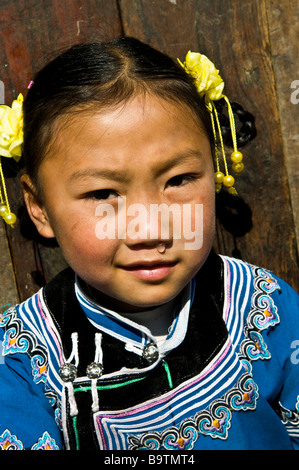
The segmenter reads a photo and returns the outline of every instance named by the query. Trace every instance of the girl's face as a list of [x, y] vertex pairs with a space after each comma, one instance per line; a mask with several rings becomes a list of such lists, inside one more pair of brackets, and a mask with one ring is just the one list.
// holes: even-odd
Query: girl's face
[[137, 97], [119, 107], [98, 112], [82, 112], [62, 120], [47, 156], [41, 165], [39, 173], [40, 182], [43, 189], [43, 203], [39, 202], [25, 187], [25, 197], [31, 216], [42, 236], [56, 237], [68, 263], [79, 276], [91, 286], [105, 295], [109, 307], [124, 311], [141, 310], [164, 303], [172, 299], [183, 289], [204, 263], [212, 247], [214, 235], [214, 172], [209, 141], [190, 109], [148, 95]]

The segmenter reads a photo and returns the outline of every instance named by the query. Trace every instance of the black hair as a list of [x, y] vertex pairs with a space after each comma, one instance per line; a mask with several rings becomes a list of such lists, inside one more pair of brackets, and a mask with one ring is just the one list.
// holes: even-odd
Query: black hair
[[[82, 109], [94, 107], [103, 108], [117, 105], [127, 100], [139, 92], [149, 92], [166, 100], [175, 102], [180, 105], [187, 105], [198, 118], [211, 143], [212, 153], [214, 148], [210, 116], [202, 98], [198, 95], [192, 79], [177, 62], [166, 55], [132, 37], [124, 37], [105, 43], [96, 43], [75, 45], [60, 55], [43, 68], [33, 79], [33, 85], [29, 90], [24, 102], [24, 136], [23, 153], [26, 171], [38, 189], [38, 171], [41, 163], [45, 157], [50, 142], [53, 136], [54, 124], [60, 116]], [[227, 124], [223, 123], [224, 129]]]

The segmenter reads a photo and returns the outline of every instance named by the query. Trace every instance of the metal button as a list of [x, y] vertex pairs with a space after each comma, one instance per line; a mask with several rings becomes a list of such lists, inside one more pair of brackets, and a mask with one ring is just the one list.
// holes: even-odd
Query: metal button
[[143, 358], [144, 358], [150, 362], [152, 362], [156, 360], [159, 356], [159, 352], [157, 347], [156, 345], [152, 343], [149, 343], [144, 347], [143, 352]]
[[86, 373], [87, 377], [91, 379], [98, 378], [103, 374], [103, 368], [102, 364], [96, 362], [92, 362], [94, 363], [89, 364], [86, 369]]
[[77, 376], [77, 369], [75, 365], [73, 364], [66, 363], [60, 368], [59, 373], [60, 376], [63, 381], [65, 382], [74, 381]]

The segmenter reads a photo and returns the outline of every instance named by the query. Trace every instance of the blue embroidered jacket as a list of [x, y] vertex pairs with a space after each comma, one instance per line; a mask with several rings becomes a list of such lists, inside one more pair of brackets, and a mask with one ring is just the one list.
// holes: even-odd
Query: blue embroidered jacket
[[[198, 275], [185, 290], [165, 343], [159, 348], [149, 330], [92, 302], [81, 288], [79, 281], [71, 270], [66, 270], [35, 295], [21, 304], [5, 311], [0, 318], [3, 355], [0, 366], [0, 449], [63, 449], [144, 450], [297, 449], [299, 445], [299, 296], [283, 281], [263, 269], [238, 260], [212, 254]], [[65, 382], [59, 372], [65, 364], [74, 364], [77, 376]], [[104, 373], [98, 378], [90, 376], [86, 371], [87, 365], [101, 361]], [[101, 332], [100, 351], [94, 342]]]

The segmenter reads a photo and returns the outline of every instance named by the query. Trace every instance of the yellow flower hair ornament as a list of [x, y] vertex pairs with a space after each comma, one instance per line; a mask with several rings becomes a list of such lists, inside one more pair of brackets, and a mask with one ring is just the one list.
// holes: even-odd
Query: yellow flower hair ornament
[[[226, 101], [228, 109], [228, 115], [230, 124], [233, 146], [233, 151], [230, 156], [232, 163], [232, 168], [237, 175], [243, 171], [244, 166], [242, 161], [243, 157], [242, 153], [238, 151], [235, 123], [233, 112], [228, 98], [223, 94], [224, 82], [215, 66], [205, 55], [198, 53], [189, 51], [183, 64], [178, 58], [178, 61], [188, 74], [194, 79], [194, 83], [200, 96], [204, 97], [206, 106], [210, 113], [212, 126], [214, 135], [216, 165], [215, 180], [217, 193], [221, 190], [223, 184], [231, 194], [237, 194], [236, 190], [234, 186], [235, 182], [235, 178], [229, 174], [219, 119], [214, 101], [222, 99]], [[224, 166], [224, 172], [220, 171], [219, 153], [217, 135], [216, 129], [218, 130], [219, 140]]]
[[19, 94], [18, 98], [14, 100], [11, 107], [4, 105], [0, 105], [0, 214], [8, 225], [13, 226], [16, 221], [16, 216], [10, 209], [1, 161], [2, 157], [12, 158], [18, 162], [21, 156], [22, 151], [21, 147], [23, 142], [23, 113], [22, 109], [23, 103], [23, 95]]

